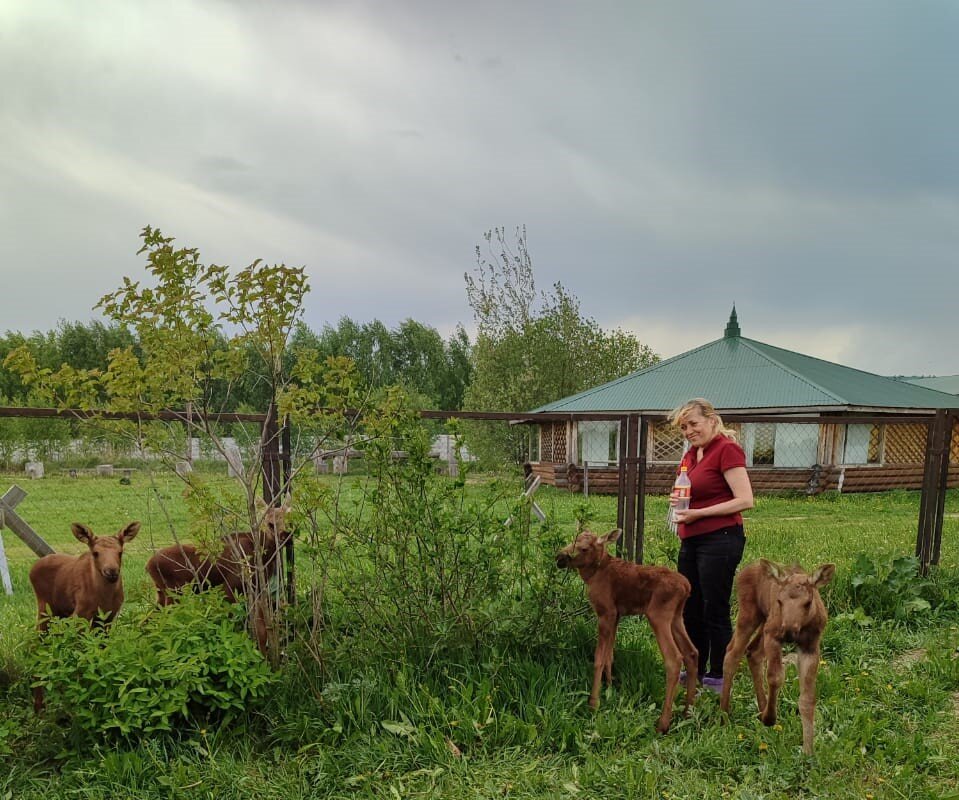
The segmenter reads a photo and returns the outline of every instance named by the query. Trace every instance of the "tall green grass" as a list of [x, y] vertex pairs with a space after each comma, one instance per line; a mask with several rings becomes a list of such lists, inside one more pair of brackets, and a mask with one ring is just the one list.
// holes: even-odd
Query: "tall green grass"
[[[838, 564], [837, 584], [824, 594], [833, 617], [823, 640], [815, 759], [802, 757], [795, 668], [788, 667], [777, 729], [758, 723], [746, 669], [736, 681], [732, 720], [723, 725], [715, 695], [703, 694], [689, 720], [678, 717], [667, 737], [652, 731], [663, 692], [661, 660], [646, 622], [632, 618], [623, 623], [616, 648], [616, 686], [604, 693], [598, 713], [585, 706], [596, 630], [578, 576], [557, 572], [555, 576], [572, 609], [559, 636], [547, 643], [517, 642], [451, 650], [430, 661], [412, 653], [360, 659], [345, 636], [320, 670], [295, 640], [271, 698], [255, 713], [221, 728], [197, 719], [173, 733], [125, 741], [93, 735], [79, 747], [60, 719], [32, 715], [23, 664], [34, 641], [34, 602], [25, 576], [34, 557], [6, 530], [3, 534], [17, 593], [0, 601], [0, 798], [111, 798], [503, 797], [778, 798], [815, 797], [931, 798], [957, 796], [959, 668], [959, 494], [948, 493], [942, 564], [929, 588], [933, 612], [895, 620], [856, 615], [850, 581], [856, 556], [864, 552], [881, 563], [914, 551], [919, 495], [912, 491], [874, 495], [762, 498], [747, 516], [747, 561], [760, 556], [812, 566], [828, 560]], [[55, 477], [22, 485], [30, 492], [18, 510], [58, 551], [81, 552], [68, 530], [74, 518], [105, 534], [136, 518], [145, 524], [123, 565], [128, 602], [135, 610], [153, 602], [143, 565], [151, 550], [190, 530], [179, 483], [136, 473], [131, 487], [108, 479]], [[536, 497], [550, 519], [548, 527], [533, 525], [530, 534], [545, 560], [576, 531], [575, 517], [587, 515], [597, 531], [615, 526], [615, 497], [581, 497], [545, 488]], [[664, 525], [665, 499], [647, 499], [645, 533], [647, 560], [670, 565], [678, 547]]]

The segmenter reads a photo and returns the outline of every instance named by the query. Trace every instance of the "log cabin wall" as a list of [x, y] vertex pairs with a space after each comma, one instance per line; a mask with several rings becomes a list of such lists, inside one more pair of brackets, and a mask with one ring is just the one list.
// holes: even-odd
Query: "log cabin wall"
[[[787, 469], [767, 467], [750, 467], [748, 471], [754, 492], [760, 494], [793, 491], [811, 494], [838, 490], [841, 476], [843, 492], [875, 492], [896, 489], [918, 490], [922, 487], [923, 463], [908, 465], [867, 466], [830, 466], [818, 469]], [[532, 471], [542, 476], [543, 482], [575, 492], [583, 492], [583, 468], [575, 465], [547, 464], [532, 464]], [[672, 487], [676, 472], [675, 465], [649, 465], [646, 474], [646, 494], [657, 495], [667, 494]], [[614, 468], [589, 468], [589, 492], [597, 494], [616, 494], [618, 490], [618, 470]], [[949, 468], [948, 488], [959, 488], [959, 464], [952, 463]]]
[[[845, 423], [821, 425], [819, 448], [822, 465], [810, 468], [782, 468], [755, 466], [748, 469], [753, 489], [757, 494], [787, 491], [799, 491], [814, 494], [824, 491], [874, 492], [896, 489], [919, 490], [922, 486], [926, 433], [925, 424], [888, 424], [883, 426], [883, 459], [881, 464], [846, 465], [835, 463], [842, 460], [845, 437]], [[543, 460], [530, 466], [533, 472], [541, 476], [543, 482], [575, 492], [583, 492], [583, 467], [566, 461], [568, 439], [566, 423], [542, 424]], [[648, 494], [668, 494], [675, 477], [676, 463], [657, 463], [657, 458], [678, 458], [677, 446], [666, 426], [651, 425], [648, 451], [651, 459], [647, 466], [646, 489]], [[589, 468], [589, 492], [599, 494], [616, 494], [618, 490], [618, 467]], [[959, 488], [959, 421], [953, 427], [950, 443], [950, 464], [947, 483], [949, 488]], [[551, 454], [563, 454], [562, 458], [546, 459], [547, 448]]]

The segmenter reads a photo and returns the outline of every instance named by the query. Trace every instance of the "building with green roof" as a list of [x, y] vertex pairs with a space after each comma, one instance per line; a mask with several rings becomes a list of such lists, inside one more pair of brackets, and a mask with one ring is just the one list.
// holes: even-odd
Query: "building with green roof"
[[897, 377], [898, 380], [952, 394], [959, 395], [959, 375], [952, 375], [948, 376], [926, 376], [904, 377]]
[[[690, 398], [706, 397], [720, 412], [782, 417], [782, 422], [745, 422], [737, 427], [755, 483], [777, 488], [839, 488], [865, 490], [920, 485], [926, 426], [921, 423], [897, 423], [895, 419], [959, 407], [958, 395], [910, 381], [880, 376], [785, 349], [742, 336], [735, 306], [721, 338], [623, 377], [535, 409], [533, 413], [638, 413], [661, 417]], [[584, 467], [592, 471], [594, 487], [603, 485], [603, 467], [612, 472], [619, 454], [617, 421], [573, 421], [542, 423], [531, 453], [531, 465], [549, 484], [579, 486]], [[667, 487], [684, 445], [678, 431], [662, 422], [651, 425], [647, 444], [648, 474], [654, 477], [659, 466]], [[840, 418], [856, 414], [889, 417], [889, 424], [800, 424], [788, 420], [797, 416], [824, 415]], [[959, 440], [953, 431], [953, 461], [959, 460]]]

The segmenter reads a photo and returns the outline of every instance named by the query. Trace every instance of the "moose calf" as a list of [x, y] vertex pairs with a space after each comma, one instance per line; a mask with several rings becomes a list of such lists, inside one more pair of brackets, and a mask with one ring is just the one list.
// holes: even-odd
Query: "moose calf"
[[187, 543], [173, 545], [157, 550], [146, 564], [146, 569], [156, 587], [159, 605], [168, 605], [174, 601], [169, 592], [177, 591], [190, 584], [198, 588], [222, 586], [227, 597], [232, 603], [238, 594], [242, 594], [256, 572], [258, 554], [261, 559], [265, 579], [269, 580], [276, 573], [279, 551], [290, 537], [284, 522], [291, 506], [285, 504], [280, 507], [271, 507], [264, 511], [258, 542], [252, 532], [234, 532], [223, 537], [223, 548], [216, 556], [202, 557], [194, 545]]
[[658, 732], [665, 733], [670, 727], [673, 700], [678, 685], [681, 663], [686, 666], [686, 713], [696, 696], [698, 653], [687, 633], [682, 616], [685, 603], [691, 592], [689, 581], [678, 573], [664, 567], [642, 566], [609, 555], [605, 547], [619, 538], [621, 531], [617, 528], [602, 537], [588, 531], [581, 532], [572, 544], [560, 550], [556, 557], [557, 565], [562, 568], [576, 569], [587, 586], [589, 599], [599, 621], [598, 640], [594, 658], [594, 673], [589, 705], [594, 709], [598, 707], [602, 676], [611, 684], [613, 654], [617, 627], [621, 616], [645, 615], [649, 621], [664, 659], [666, 674], [666, 690], [662, 713], [656, 727]]
[[[97, 624], [101, 619], [109, 624], [122, 607], [124, 597], [121, 571], [124, 545], [136, 536], [140, 528], [140, 521], [129, 523], [114, 536], [97, 537], [88, 526], [74, 522], [71, 527], [74, 536], [89, 547], [89, 551], [79, 556], [60, 554], [49, 554], [39, 559], [30, 570], [29, 577], [36, 595], [38, 610], [38, 627], [41, 632], [47, 629], [50, 617], [67, 617], [75, 615]], [[42, 688], [34, 689], [34, 705], [38, 712], [43, 706]]]
[[[827, 613], [818, 589], [830, 582], [835, 572], [834, 564], [822, 564], [809, 576], [799, 566], [786, 567], [761, 559], [741, 570], [736, 582], [739, 611], [735, 631], [724, 658], [724, 683], [720, 701], [721, 709], [728, 714], [733, 679], [745, 652], [747, 655], [760, 716], [764, 725], [771, 726], [776, 723], [778, 694], [784, 679], [782, 648], [785, 641], [797, 645], [800, 688], [799, 708], [803, 730], [803, 750], [806, 755], [813, 755], [816, 682], [820, 657], [820, 642], [827, 620]], [[766, 698], [763, 686], [763, 664], [765, 660], [769, 694]]]

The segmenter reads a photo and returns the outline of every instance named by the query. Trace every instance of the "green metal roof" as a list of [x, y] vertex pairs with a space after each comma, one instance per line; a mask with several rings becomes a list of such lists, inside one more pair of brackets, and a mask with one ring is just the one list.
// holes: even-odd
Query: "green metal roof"
[[959, 406], [955, 395], [862, 371], [773, 346], [741, 336], [734, 309], [724, 337], [624, 377], [535, 409], [536, 412], [589, 412], [634, 411], [667, 412], [693, 397], [706, 397], [720, 410], [888, 409], [893, 410], [951, 408]]
[[959, 395], [959, 375], [952, 375], [948, 376], [916, 377], [898, 377], [897, 380], [903, 381], [939, 391]]

